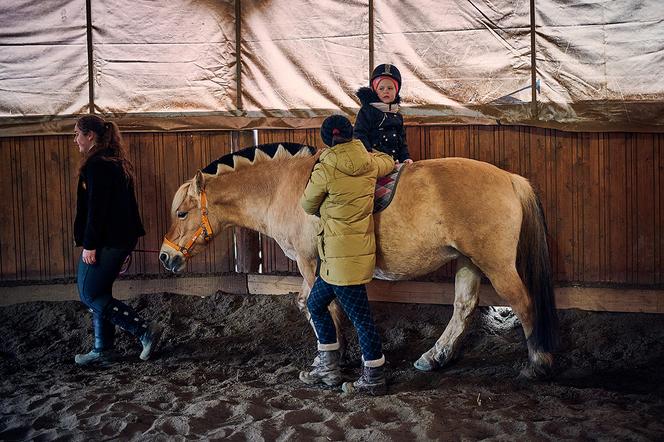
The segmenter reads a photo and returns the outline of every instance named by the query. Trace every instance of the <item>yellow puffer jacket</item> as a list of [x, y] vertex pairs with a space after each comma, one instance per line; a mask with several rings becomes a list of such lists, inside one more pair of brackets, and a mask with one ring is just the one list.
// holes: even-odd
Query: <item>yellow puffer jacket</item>
[[318, 250], [321, 261], [320, 275], [327, 283], [343, 286], [367, 283], [372, 279], [375, 265], [375, 242], [373, 217], [372, 213], [376, 181], [377, 177], [388, 175], [394, 168], [394, 160], [388, 155], [380, 152], [368, 153], [360, 140], [354, 140], [324, 150], [315, 166], [300, 202], [305, 212], [312, 215], [320, 213], [321, 220], [318, 237]]

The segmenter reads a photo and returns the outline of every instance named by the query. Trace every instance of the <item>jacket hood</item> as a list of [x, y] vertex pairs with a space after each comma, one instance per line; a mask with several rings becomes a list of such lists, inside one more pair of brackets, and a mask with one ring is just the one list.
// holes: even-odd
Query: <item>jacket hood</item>
[[[368, 105], [375, 102], [381, 102], [378, 96], [375, 91], [369, 87], [362, 87], [357, 90], [356, 94], [360, 101], [362, 106]], [[398, 93], [393, 103], [391, 104], [400, 104], [400, 96]]]
[[349, 176], [356, 176], [366, 173], [371, 166], [369, 155], [361, 141], [357, 140], [351, 140], [350, 142], [338, 144], [333, 147], [324, 150], [319, 159], [320, 162], [328, 165], [336, 169]]

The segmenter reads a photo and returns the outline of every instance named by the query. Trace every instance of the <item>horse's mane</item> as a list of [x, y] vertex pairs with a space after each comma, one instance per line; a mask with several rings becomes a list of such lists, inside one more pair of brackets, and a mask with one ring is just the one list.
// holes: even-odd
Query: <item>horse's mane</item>
[[257, 162], [308, 156], [312, 156], [316, 150], [314, 147], [303, 144], [286, 142], [287, 143], [269, 143], [243, 149], [223, 156], [214, 161], [201, 170], [204, 173], [214, 175], [235, 171], [242, 167], [256, 164]]
[[[290, 159], [298, 157], [309, 157], [315, 154], [316, 148], [308, 145], [288, 142], [282, 143], [269, 143], [243, 149], [223, 156], [212, 162], [200, 171], [206, 174], [215, 175], [236, 171], [241, 168], [252, 165], [262, 161], [273, 161], [283, 159]], [[173, 214], [177, 208], [182, 202], [186, 196], [193, 179], [192, 178], [181, 185], [175, 194], [172, 204], [171, 210]]]

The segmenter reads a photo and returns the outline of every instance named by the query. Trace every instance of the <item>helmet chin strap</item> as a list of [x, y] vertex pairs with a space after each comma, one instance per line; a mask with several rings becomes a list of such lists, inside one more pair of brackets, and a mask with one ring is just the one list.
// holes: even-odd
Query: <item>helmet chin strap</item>
[[185, 259], [188, 259], [192, 256], [191, 253], [197, 239], [202, 235], [205, 241], [208, 242], [212, 239], [213, 231], [208, 218], [207, 200], [206, 195], [204, 190], [201, 190], [201, 222], [199, 227], [196, 231], [191, 239], [187, 242], [185, 246], [181, 246], [169, 240], [168, 238], [164, 237], [164, 244], [172, 249], [181, 253], [184, 255]]

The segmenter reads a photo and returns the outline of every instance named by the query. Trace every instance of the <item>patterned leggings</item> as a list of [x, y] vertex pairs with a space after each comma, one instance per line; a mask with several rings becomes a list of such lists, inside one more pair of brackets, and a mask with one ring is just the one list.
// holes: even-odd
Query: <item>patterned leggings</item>
[[337, 342], [336, 330], [327, 306], [336, 298], [338, 302], [358, 332], [358, 338], [364, 360], [369, 361], [379, 360], [382, 356], [382, 345], [381, 338], [375, 326], [368, 301], [365, 285], [338, 286], [327, 283], [322, 278], [318, 277], [315, 282], [308, 299], [307, 304], [317, 335], [320, 344], [333, 344]]

